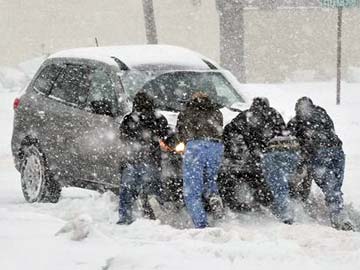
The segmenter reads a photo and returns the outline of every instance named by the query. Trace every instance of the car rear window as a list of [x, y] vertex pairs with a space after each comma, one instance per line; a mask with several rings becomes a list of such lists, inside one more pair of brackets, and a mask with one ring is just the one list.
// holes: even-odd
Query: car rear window
[[51, 89], [60, 73], [62, 69], [59, 65], [52, 64], [43, 68], [42, 70], [35, 80], [33, 88], [38, 91], [46, 95], [50, 94]]
[[85, 104], [87, 95], [89, 90], [90, 82], [89, 78], [90, 70], [89, 66], [81, 65], [74, 65], [70, 64], [72, 65], [67, 65], [65, 70], [61, 73], [56, 81], [54, 86], [51, 92], [51, 96], [66, 102], [76, 105], [80, 105]]

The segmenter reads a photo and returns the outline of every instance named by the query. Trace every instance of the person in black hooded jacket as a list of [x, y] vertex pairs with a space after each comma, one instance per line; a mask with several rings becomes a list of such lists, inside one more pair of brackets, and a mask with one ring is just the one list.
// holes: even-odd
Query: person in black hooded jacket
[[244, 182], [256, 191], [256, 200], [267, 206], [272, 199], [271, 193], [263, 179], [261, 160], [261, 156], [264, 154], [270, 140], [277, 136], [281, 135], [286, 125], [280, 113], [270, 106], [267, 98], [259, 97], [253, 99], [253, 102], [249, 109], [242, 112], [227, 125], [225, 127], [223, 136], [224, 140], [224, 159], [219, 177], [219, 183], [221, 194], [224, 200], [229, 207], [234, 210], [248, 210], [249, 206], [240, 202], [240, 204], [234, 193], [235, 188], [238, 182]]
[[315, 105], [311, 99], [307, 97], [302, 97], [297, 102], [295, 108], [296, 115], [288, 124], [288, 129], [293, 135], [297, 137], [304, 153], [306, 156], [306, 164], [311, 177], [321, 189], [325, 196], [325, 201], [329, 209], [331, 225], [335, 228], [345, 230], [352, 230], [353, 227], [344, 208], [343, 194], [341, 190], [344, 177], [345, 155], [342, 148], [342, 142], [336, 134], [333, 122], [325, 109]]
[[[168, 132], [168, 124], [166, 118], [155, 111], [154, 102], [152, 98], [144, 92], [139, 92], [134, 96], [133, 107], [133, 111], [129, 114], [125, 116], [120, 127], [120, 138], [124, 146], [126, 154], [123, 161], [121, 176], [120, 191], [119, 214], [120, 218], [117, 224], [129, 224], [133, 221], [132, 212], [132, 205], [135, 198], [140, 194], [146, 196], [150, 194], [159, 195], [160, 189], [161, 154], [160, 141], [165, 138]], [[153, 217], [153, 213], [148, 214]], [[147, 203], [146, 198], [144, 203]], [[147, 208], [150, 206], [144, 206]]]

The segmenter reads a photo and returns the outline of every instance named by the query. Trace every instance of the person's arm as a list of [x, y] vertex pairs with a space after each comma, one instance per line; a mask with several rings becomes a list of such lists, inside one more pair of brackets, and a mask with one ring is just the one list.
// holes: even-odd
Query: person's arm
[[130, 121], [131, 123], [131, 117], [130, 115], [126, 115], [121, 123], [119, 130], [120, 130], [120, 139], [125, 141], [129, 139], [129, 137], [131, 137], [131, 127]]
[[285, 130], [286, 126], [285, 122], [283, 118], [280, 113], [273, 109], [272, 111], [275, 127], [275, 131], [276, 135], [282, 135], [282, 132]]
[[176, 126], [176, 130], [175, 128], [177, 134], [178, 140], [184, 142], [186, 141], [185, 121], [185, 115], [184, 111], [183, 111], [179, 113]]
[[217, 110], [216, 115], [217, 120], [218, 124], [221, 128], [222, 129], [224, 124], [223, 115], [221, 111], [219, 110]]
[[246, 121], [244, 121], [244, 115], [239, 114], [236, 118], [235, 118], [228, 124], [225, 126], [223, 134], [224, 148], [225, 157], [226, 156], [231, 157], [237, 159], [242, 159], [245, 151], [249, 148], [248, 147], [245, 141], [244, 136]]
[[158, 119], [159, 134], [159, 138], [162, 140], [165, 140], [169, 134], [170, 130], [167, 119], [163, 116], [161, 115]]
[[286, 129], [290, 134], [291, 135], [296, 137], [297, 135], [297, 122], [296, 117], [295, 117], [291, 119], [288, 123], [286, 127]]
[[170, 133], [170, 128], [169, 128], [167, 119], [162, 115], [160, 115], [157, 119], [158, 132], [160, 148], [164, 151], [166, 152], [171, 151], [171, 148], [167, 145], [166, 141]]
[[320, 117], [320, 121], [322, 121], [325, 129], [330, 131], [334, 133], [335, 133], [335, 129], [334, 124], [332, 120], [326, 111], [326, 110], [320, 107], [317, 107], [318, 112], [319, 110]]

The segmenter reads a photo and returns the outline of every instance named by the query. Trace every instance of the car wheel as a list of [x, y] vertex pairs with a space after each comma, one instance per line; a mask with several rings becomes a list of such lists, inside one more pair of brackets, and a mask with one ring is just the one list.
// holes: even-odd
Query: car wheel
[[25, 146], [22, 153], [24, 153], [21, 165], [21, 183], [23, 194], [26, 200], [31, 203], [38, 202], [50, 202], [55, 203], [59, 200], [61, 192], [61, 186], [51, 176], [47, 167], [45, 157], [35, 145]]

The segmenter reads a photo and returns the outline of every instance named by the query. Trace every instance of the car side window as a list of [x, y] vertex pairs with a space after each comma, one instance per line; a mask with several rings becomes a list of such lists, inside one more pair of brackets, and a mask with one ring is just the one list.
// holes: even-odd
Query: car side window
[[[232, 88], [231, 84], [221, 75], [219, 74], [215, 76], [212, 76], [212, 83], [217, 92], [218, 102], [220, 102], [220, 104], [232, 104], [237, 102], [238, 100], [238, 96], [232, 91], [228, 91]], [[236, 91], [233, 89], [232, 89], [232, 90]]]
[[101, 68], [95, 68], [90, 74], [89, 79], [90, 81], [89, 92], [87, 100], [87, 107], [90, 108], [93, 113], [109, 115], [113, 116], [116, 115], [118, 106], [115, 90], [115, 85], [111, 78], [109, 73], [105, 70]]
[[59, 65], [52, 64], [43, 68], [39, 75], [37, 77], [34, 83], [33, 88], [38, 91], [46, 95], [50, 93], [51, 89], [53, 86], [62, 69]]
[[85, 103], [89, 88], [90, 83], [89, 79], [90, 69], [88, 66], [82, 65], [73, 65], [71, 64], [66, 66], [66, 68], [60, 75], [56, 81], [54, 86], [51, 92], [51, 96], [62, 100], [75, 105], [81, 105]]

